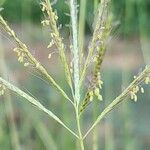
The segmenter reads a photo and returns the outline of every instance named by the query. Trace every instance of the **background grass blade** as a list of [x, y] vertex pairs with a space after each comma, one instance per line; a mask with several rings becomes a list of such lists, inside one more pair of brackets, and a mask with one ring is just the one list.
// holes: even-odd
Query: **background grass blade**
[[32, 97], [27, 94], [18, 88], [8, 82], [0, 77], [0, 82], [4, 85], [10, 90], [16, 93], [20, 96], [24, 98], [39, 109], [40, 110], [47, 114], [56, 121], [60, 124], [65, 128], [76, 137], [78, 138], [78, 136], [72, 131], [55, 115], [49, 110], [47, 109], [39, 102]]

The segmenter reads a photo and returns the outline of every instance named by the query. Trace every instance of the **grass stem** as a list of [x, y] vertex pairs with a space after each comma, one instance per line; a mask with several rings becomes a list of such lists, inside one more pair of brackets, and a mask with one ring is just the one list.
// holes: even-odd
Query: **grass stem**
[[74, 84], [75, 94], [75, 98], [74, 100], [78, 105], [80, 100], [80, 95], [79, 80], [79, 55], [78, 40], [77, 25], [77, 4], [76, 0], [70, 0], [70, 5], [71, 21], [72, 25], [73, 41], [73, 47], [72, 51], [73, 55], [74, 69]]
[[80, 120], [79, 111], [78, 113], [78, 108], [77, 106], [75, 112], [76, 110], [76, 118], [78, 131], [79, 135], [80, 149], [83, 150], [84, 150], [84, 146], [83, 137], [81, 131]]

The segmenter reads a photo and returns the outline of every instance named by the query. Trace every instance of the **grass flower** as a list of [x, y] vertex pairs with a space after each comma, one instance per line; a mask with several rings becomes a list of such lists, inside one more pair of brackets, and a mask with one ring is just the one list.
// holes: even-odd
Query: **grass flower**
[[[0, 77], [0, 96], [5, 94], [6, 89], [11, 91], [23, 98], [53, 119], [72, 134], [75, 138], [79, 140], [81, 150], [84, 150], [84, 140], [87, 136], [98, 124], [103, 118], [119, 104], [123, 101], [128, 97], [136, 102], [138, 98], [137, 94], [140, 92], [144, 93], [143, 83], [150, 84], [150, 66], [146, 66], [144, 70], [137, 76], [134, 76], [134, 79], [125, 90], [110, 103], [98, 116], [91, 127], [87, 131], [83, 136], [80, 120], [81, 114], [94, 99], [99, 99], [97, 100], [102, 101], [103, 99], [101, 91], [103, 83], [101, 75], [101, 67], [105, 54], [107, 46], [107, 42], [111, 32], [112, 17], [109, 12], [109, 0], [102, 0], [98, 8], [97, 14], [95, 17], [95, 26], [92, 38], [88, 48], [88, 54], [85, 61], [83, 66], [80, 66], [80, 62], [83, 62], [83, 57], [80, 57], [84, 54], [80, 50], [78, 30], [78, 21], [77, 0], [69, 0], [71, 23], [71, 32], [72, 30], [71, 44], [69, 45], [73, 58], [69, 66], [68, 63], [66, 53], [66, 49], [57, 24], [58, 17], [56, 12], [53, 10], [49, 0], [42, 0], [41, 5], [41, 9], [44, 14], [45, 18], [41, 23], [44, 26], [48, 26], [50, 29], [50, 38], [51, 40], [47, 47], [52, 49], [53, 45], [57, 47], [59, 54], [65, 73], [66, 78], [68, 83], [70, 87], [71, 93], [66, 93], [55, 80], [48, 72], [44, 66], [31, 54], [27, 46], [19, 39], [15, 33], [9, 26], [0, 14], [0, 27], [5, 30], [8, 35], [14, 40], [17, 46], [12, 50], [16, 53], [19, 64], [20, 62], [25, 67], [29, 67], [31, 66], [38, 71], [43, 78], [52, 86], [67, 100], [71, 103], [74, 108], [77, 128], [78, 133], [75, 132], [58, 117], [54, 113], [43, 106], [40, 102], [17, 87]], [[83, 99], [82, 100], [81, 93], [81, 87], [84, 86], [84, 80], [91, 62], [90, 59], [95, 58], [93, 63], [94, 67], [91, 80], [87, 90]], [[48, 56], [49, 60], [52, 56], [51, 52]], [[71, 94], [71, 98], [67, 96]]]
[[6, 86], [1, 83], [0, 84], [0, 96], [4, 95], [4, 94], [6, 90]]
[[49, 27], [51, 32], [50, 33], [51, 39], [52, 39], [50, 43], [48, 44], [47, 48], [51, 48], [54, 45], [58, 48], [60, 57], [64, 68], [67, 81], [71, 88], [73, 88], [72, 85], [72, 79], [70, 71], [67, 60], [65, 53], [65, 46], [63, 42], [62, 37], [60, 35], [59, 30], [57, 26], [57, 23], [58, 17], [56, 13], [56, 12], [53, 11], [50, 3], [49, 0], [44, 0], [40, 3], [42, 7], [42, 12], [44, 13], [46, 18], [41, 22], [43, 26], [47, 26]]

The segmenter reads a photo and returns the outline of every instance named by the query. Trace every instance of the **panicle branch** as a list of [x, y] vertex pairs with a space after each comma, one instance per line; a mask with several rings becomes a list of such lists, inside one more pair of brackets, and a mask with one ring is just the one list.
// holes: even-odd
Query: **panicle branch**
[[102, 98], [102, 95], [100, 94], [100, 90], [102, 87], [103, 81], [101, 79], [101, 75], [100, 70], [101, 72], [101, 66], [106, 49], [107, 41], [111, 31], [111, 25], [112, 19], [110, 14], [109, 14], [107, 10], [106, 13], [103, 17], [106, 19], [103, 19], [103, 27], [100, 31], [98, 37], [97, 43], [95, 48], [96, 50], [96, 55], [94, 59], [95, 63], [94, 70], [93, 74], [92, 79], [88, 88], [88, 90], [86, 94], [80, 109], [80, 114], [93, 100], [93, 95], [95, 95], [101, 102]]
[[57, 23], [58, 17], [56, 13], [57, 12], [53, 12], [51, 5], [49, 1], [50, 0], [43, 0], [43, 2], [41, 2], [42, 10], [46, 15], [45, 21], [44, 19], [42, 22], [40, 22], [44, 25], [42, 26], [49, 26], [50, 28], [51, 33], [50, 36], [51, 34], [51, 39], [52, 39], [47, 48], [50, 48], [55, 44], [59, 51], [59, 53], [62, 63], [64, 67], [66, 79], [67, 79], [68, 83], [72, 89], [72, 80], [70, 71], [69, 67], [65, 53], [65, 46], [63, 42], [62, 37], [60, 35], [59, 30], [57, 26]]
[[18, 61], [24, 64], [24, 66], [31, 66], [35, 67], [44, 78], [53, 86], [68, 100], [73, 104], [69, 97], [67, 95], [63, 90], [56, 82], [48, 73], [45, 68], [41, 65], [39, 61], [37, 61], [29, 51], [26, 45], [20, 41], [13, 30], [11, 29], [3, 18], [4, 17], [0, 16], [0, 26], [7, 32], [9, 36], [13, 38], [13, 40], [16, 42], [17, 46], [18, 47], [13, 50], [17, 53], [18, 59]]
[[[93, 55], [93, 52], [97, 50], [97, 48], [102, 50], [101, 52], [102, 56], [104, 56], [105, 50], [100, 48], [101, 44], [103, 41], [102, 37], [103, 37], [102, 35], [105, 29], [105, 27], [108, 17], [107, 19], [108, 11], [108, 4], [110, 0], [101, 0], [101, 2], [98, 8], [98, 13], [95, 17], [96, 23], [92, 38], [92, 39], [89, 45], [88, 50], [88, 54], [86, 60], [84, 64], [82, 74], [81, 72], [80, 85], [81, 86], [83, 81], [85, 77], [88, 66], [89, 65], [91, 61], [90, 61]], [[103, 59], [103, 57], [101, 57], [101, 62]]]
[[126, 96], [131, 96], [129, 97], [135, 101], [137, 101], [137, 95], [136, 95], [139, 90], [139, 87], [141, 87], [141, 91], [142, 94], [144, 91], [143, 87], [140, 86], [142, 86], [143, 81], [146, 84], [150, 84], [150, 67], [148, 66], [146, 66], [146, 67], [140, 75], [134, 79], [132, 83], [115, 99], [113, 100], [111, 104], [108, 105], [98, 117], [94, 123], [91, 127], [87, 132], [84, 137], [85, 138], [94, 128], [107, 114], [111, 111], [120, 103], [128, 97]]

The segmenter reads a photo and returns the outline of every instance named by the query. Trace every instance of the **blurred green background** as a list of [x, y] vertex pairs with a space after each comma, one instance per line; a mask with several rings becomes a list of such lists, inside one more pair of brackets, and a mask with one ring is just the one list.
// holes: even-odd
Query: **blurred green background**
[[[112, 10], [114, 14], [115, 19], [119, 21], [120, 23], [119, 29], [121, 34], [128, 34], [126, 35], [138, 34], [139, 30], [139, 28], [142, 28], [143, 32], [144, 35], [149, 36], [150, 30], [149, 31], [150, 23], [149, 15], [150, 13], [150, 1], [148, 0], [112, 0]], [[0, 4], [4, 4], [1, 6], [5, 9], [2, 13], [7, 19], [8, 20], [15, 23], [25, 22], [40, 23], [40, 19], [42, 18], [42, 14], [39, 8], [40, 6], [39, 4], [40, 0], [12, 0], [14, 1], [8, 0], [0, 0]], [[59, 22], [64, 25], [68, 23], [69, 22], [69, 18], [63, 14], [69, 12], [68, 7], [68, 6], [64, 4], [64, 0], [57, 0], [57, 2], [54, 6], [57, 10], [57, 11], [59, 18]], [[86, 20], [87, 26], [90, 26], [93, 21], [91, 15], [92, 17], [94, 7], [93, 2], [94, 4], [94, 0], [88, 0], [87, 3], [86, 16]]]
[[[83, 119], [85, 123], [83, 122], [84, 132], [88, 129], [92, 122], [105, 106], [109, 103], [133, 80], [133, 76], [139, 73], [144, 68], [145, 64], [149, 64], [150, 52], [150, 0], [113, 0], [111, 9], [114, 17], [114, 28], [103, 65], [102, 72], [102, 77], [104, 82], [103, 93], [104, 101], [100, 103], [97, 101], [88, 107]], [[65, 130], [54, 121], [43, 114], [15, 95], [10, 93], [0, 99], [0, 150], [72, 150], [79, 149], [76, 140]], [[87, 150], [150, 150], [150, 120], [149, 116], [150, 112], [150, 87], [145, 87], [145, 94], [138, 96], [139, 102], [135, 103], [130, 100], [123, 104], [114, 111], [95, 129], [94, 133], [89, 136], [85, 142]], [[56, 51], [51, 60], [46, 59], [50, 50], [46, 49], [47, 45], [50, 40], [48, 30], [42, 27], [40, 23], [43, 18], [38, 0], [0, 0], [0, 4], [4, 9], [1, 13], [21, 38], [31, 49], [32, 54], [45, 65], [48, 70], [66, 91], [70, 92], [69, 88], [66, 84], [64, 76], [58, 56]], [[15, 46], [12, 40], [1, 30], [0, 39], [0, 75], [16, 85], [29, 94], [39, 99], [41, 103], [50, 109], [69, 125], [72, 129], [76, 128], [75, 123], [73, 109], [53, 88], [48, 86], [32, 68], [23, 68], [21, 64], [18, 64], [16, 57], [12, 50]], [[57, 10], [59, 18], [59, 24], [61, 23], [63, 27], [61, 32], [67, 44], [70, 39], [69, 29], [64, 25], [70, 22], [69, 18], [63, 13], [68, 13], [69, 9], [63, 0], [57, 0], [57, 3], [52, 7]], [[98, 0], [87, 0], [86, 8], [85, 29], [85, 51], [88, 42], [92, 34], [92, 25], [96, 7]], [[86, 81], [83, 91], [87, 88], [88, 81]]]

